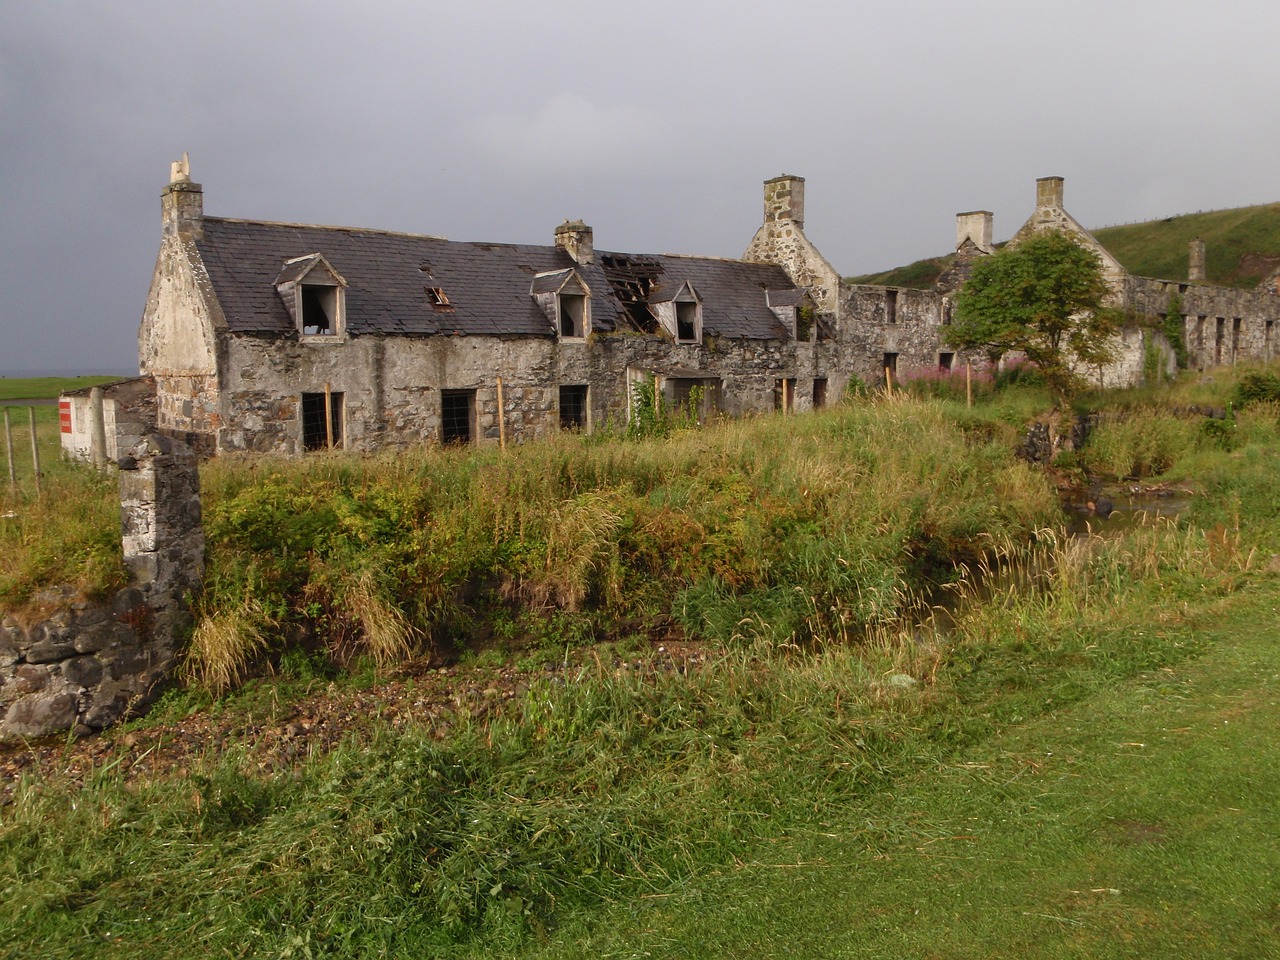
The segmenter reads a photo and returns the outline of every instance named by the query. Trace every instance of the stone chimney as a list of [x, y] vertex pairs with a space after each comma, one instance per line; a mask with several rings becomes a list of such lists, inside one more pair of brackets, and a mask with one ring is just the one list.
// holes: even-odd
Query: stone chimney
[[764, 222], [792, 221], [802, 228], [804, 221], [804, 178], [786, 174], [764, 181]]
[[968, 240], [982, 253], [990, 255], [993, 251], [992, 237], [993, 227], [993, 214], [989, 211], [973, 211], [956, 214], [956, 250], [959, 251]]
[[1206, 253], [1205, 242], [1200, 238], [1195, 238], [1189, 242], [1189, 261], [1187, 277], [1189, 281], [1199, 281], [1203, 282], [1206, 278]]
[[177, 236], [189, 239], [201, 239], [203, 232], [203, 194], [201, 185], [190, 180], [188, 155], [184, 152], [183, 158], [171, 164], [171, 180], [162, 193], [162, 217], [164, 236]]
[[1062, 177], [1047, 177], [1037, 179], [1037, 208], [1063, 208], [1063, 185], [1064, 181]]
[[580, 220], [565, 222], [555, 229], [555, 243], [557, 247], [564, 249], [577, 264], [589, 264], [594, 260], [593, 229]]

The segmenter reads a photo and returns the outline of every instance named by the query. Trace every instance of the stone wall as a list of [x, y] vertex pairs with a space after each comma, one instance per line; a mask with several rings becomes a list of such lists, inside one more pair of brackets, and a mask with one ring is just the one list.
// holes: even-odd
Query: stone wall
[[500, 439], [497, 378], [503, 378], [503, 416], [507, 441], [520, 442], [558, 431], [560, 386], [587, 386], [591, 427], [627, 423], [630, 385], [641, 375], [683, 379], [702, 378], [720, 381], [716, 408], [735, 416], [774, 410], [777, 381], [795, 380], [795, 410], [812, 402], [814, 379], [825, 380], [834, 398], [851, 374], [843, 352], [832, 342], [731, 339], [708, 336], [699, 344], [676, 344], [666, 337], [595, 333], [586, 339], [515, 337], [408, 337], [360, 336], [329, 344], [236, 336], [228, 341], [228, 377], [221, 396], [227, 413], [216, 435], [219, 451], [302, 453], [303, 394], [341, 394], [341, 447], [361, 451], [440, 440], [443, 391], [474, 391], [474, 439], [490, 443]]
[[203, 531], [201, 527], [197, 462], [193, 451], [177, 441], [152, 434], [119, 457], [123, 554], [131, 584], [104, 602], [80, 598], [71, 587], [54, 587], [41, 592], [31, 610], [0, 619], [0, 739], [44, 736], [69, 730], [85, 734], [116, 722], [147, 703], [172, 666], [189, 619], [187, 597], [198, 588], [203, 565]]

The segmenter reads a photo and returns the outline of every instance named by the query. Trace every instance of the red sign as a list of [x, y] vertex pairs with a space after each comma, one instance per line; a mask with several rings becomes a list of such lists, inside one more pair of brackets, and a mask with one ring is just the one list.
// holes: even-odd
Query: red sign
[[61, 431], [63, 433], [72, 433], [72, 424], [71, 401], [66, 399], [59, 399], [59, 416]]

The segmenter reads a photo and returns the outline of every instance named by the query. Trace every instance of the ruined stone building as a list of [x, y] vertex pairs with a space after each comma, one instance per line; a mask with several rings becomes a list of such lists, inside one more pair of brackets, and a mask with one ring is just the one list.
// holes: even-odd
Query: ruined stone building
[[[140, 329], [140, 364], [161, 430], [188, 440], [203, 452], [266, 451], [293, 453], [328, 447], [362, 450], [419, 442], [518, 441], [565, 428], [587, 430], [628, 421], [637, 383], [651, 384], [673, 405], [696, 399], [700, 416], [817, 408], [841, 395], [853, 379], [872, 386], [917, 372], [959, 369], [968, 358], [945, 343], [954, 297], [976, 259], [993, 253], [991, 213], [978, 211], [958, 215], [954, 264], [929, 290], [847, 283], [804, 234], [804, 179], [785, 175], [764, 183], [764, 221], [741, 259], [601, 252], [583, 222], [564, 222], [549, 245], [456, 242], [433, 236], [205, 216], [202, 186], [192, 181], [183, 160], [162, 193], [162, 241]], [[1272, 357], [1280, 280], [1274, 275], [1252, 292], [1212, 286], [1193, 276], [1184, 281], [1132, 277], [1063, 207], [1063, 180], [1037, 180], [1036, 209], [1010, 242], [1038, 229], [1064, 229], [1099, 254], [1116, 302], [1135, 319], [1120, 335], [1119, 359], [1104, 370], [1086, 371], [1108, 386], [1140, 381], [1144, 357], [1161, 336], [1140, 319], [1159, 317], [1178, 295], [1193, 365], [1204, 366]], [[75, 451], [84, 441], [85, 398], [69, 398], [63, 445]]]

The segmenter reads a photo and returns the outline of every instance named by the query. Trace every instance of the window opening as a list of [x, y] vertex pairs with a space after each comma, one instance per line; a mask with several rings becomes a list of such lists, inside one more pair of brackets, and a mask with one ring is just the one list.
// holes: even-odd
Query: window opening
[[954, 368], [954, 360], [955, 356], [953, 352], [940, 352], [938, 356], [938, 367], [940, 371], [950, 373]]
[[681, 342], [693, 342], [697, 340], [697, 321], [698, 303], [691, 301], [676, 301], [677, 340]]
[[560, 385], [559, 390], [559, 411], [560, 425], [562, 429], [586, 431], [588, 424], [588, 385]]
[[885, 322], [888, 324], [896, 324], [897, 315], [897, 308], [898, 292], [895, 290], [890, 290], [886, 292], [885, 309]]
[[1223, 350], [1225, 339], [1225, 318], [1220, 317], [1216, 319], [1215, 344], [1214, 365], [1221, 365]]
[[883, 362], [882, 366], [885, 380], [887, 384], [891, 384], [896, 386], [898, 379], [898, 353], [885, 353], [883, 356]]
[[[672, 411], [678, 416], [693, 415], [701, 424], [718, 409], [717, 391], [721, 381], [711, 378], [695, 378], [673, 377], [666, 379], [663, 391], [664, 395]], [[699, 391], [694, 405], [695, 390]]]
[[331, 448], [340, 449], [344, 446], [343, 423], [344, 393], [331, 391], [327, 394], [329, 415], [328, 420], [328, 427], [326, 431], [326, 393], [303, 393], [301, 405], [302, 419], [302, 441], [304, 450], [311, 451]]
[[1231, 360], [1232, 364], [1236, 364], [1239, 352], [1242, 329], [1242, 318], [1233, 318], [1232, 327]]
[[820, 409], [826, 406], [828, 381], [827, 378], [814, 378], [812, 386], [812, 405], [814, 409]]
[[325, 285], [303, 284], [301, 288], [302, 331], [306, 335], [324, 336], [337, 334], [337, 321], [338, 287]]
[[776, 412], [789, 413], [793, 409], [794, 401], [796, 380], [792, 378], [775, 380], [774, 393], [774, 408]]
[[585, 336], [585, 308], [586, 296], [579, 294], [562, 292], [559, 296], [560, 336], [580, 338]]
[[1272, 352], [1273, 320], [1265, 320], [1263, 357], [1264, 361], [1270, 361]]
[[950, 325], [952, 320], [952, 301], [948, 298], [943, 298], [941, 306], [941, 312], [940, 321], [941, 325]]
[[471, 442], [474, 438], [475, 390], [443, 390], [441, 402], [441, 442], [445, 444], [463, 444]]

